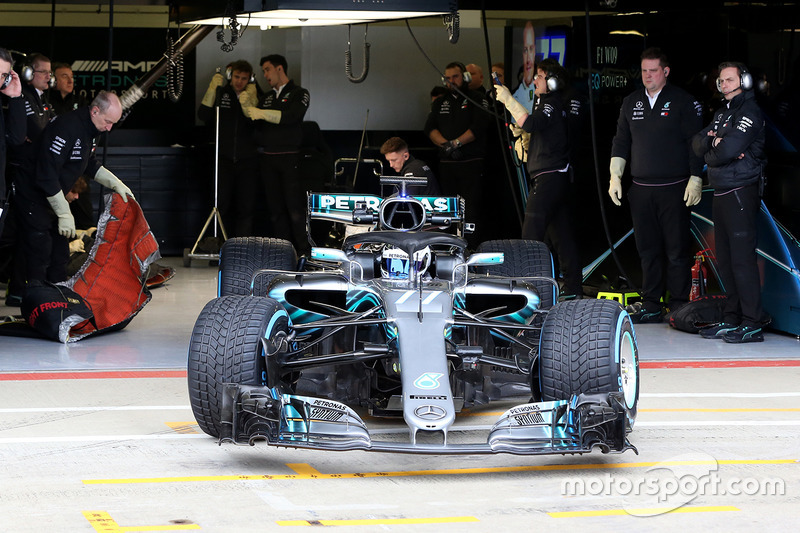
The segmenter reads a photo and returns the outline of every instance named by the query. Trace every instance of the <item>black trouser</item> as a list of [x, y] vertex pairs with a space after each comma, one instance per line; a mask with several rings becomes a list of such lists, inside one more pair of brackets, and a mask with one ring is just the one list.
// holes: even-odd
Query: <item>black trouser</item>
[[219, 161], [218, 198], [218, 208], [227, 233], [229, 237], [244, 237], [253, 235], [254, 216], [257, 198], [257, 182], [259, 173], [258, 158], [255, 156], [235, 161], [229, 158], [221, 157]]
[[582, 294], [582, 276], [578, 251], [571, 222], [569, 175], [565, 172], [549, 172], [538, 176], [534, 179], [529, 193], [522, 230], [522, 238], [544, 242], [547, 235], [564, 271], [564, 294]]
[[58, 233], [57, 218], [50, 207], [36, 203], [20, 201], [16, 209], [20, 241], [18, 241], [25, 260], [25, 272], [28, 284], [38, 281], [61, 282], [67, 279], [66, 269], [69, 258], [69, 240]]
[[641, 290], [645, 309], [651, 313], [661, 309], [660, 299], [665, 293], [665, 288], [671, 294], [667, 306], [672, 310], [687, 302], [690, 294], [692, 258], [690, 250], [690, 234], [689, 227], [690, 211], [683, 200], [686, 184], [685, 180], [675, 184], [659, 186], [646, 186], [634, 182], [628, 193], [637, 250], [640, 257], [643, 276]]
[[305, 223], [307, 203], [306, 191], [304, 191], [297, 168], [299, 157], [299, 153], [288, 153], [286, 154], [260, 154], [259, 160], [262, 183], [273, 232], [275, 237], [291, 241], [299, 255], [309, 250], [309, 246]]
[[763, 311], [761, 305], [761, 285], [756, 253], [757, 239], [757, 218], [760, 206], [757, 183], [728, 193], [714, 196], [712, 207], [717, 264], [722, 284], [727, 296], [723, 318], [725, 322], [744, 326], [757, 327], [763, 324]]
[[466, 235], [471, 246], [475, 246], [480, 242], [489, 238], [485, 228], [483, 202], [481, 202], [481, 188], [484, 169], [484, 158], [473, 159], [457, 161], [447, 160], [440, 160], [439, 167], [439, 184], [443, 194], [449, 197], [459, 195], [465, 200], [466, 212], [465, 222], [476, 223], [476, 232], [472, 235]]

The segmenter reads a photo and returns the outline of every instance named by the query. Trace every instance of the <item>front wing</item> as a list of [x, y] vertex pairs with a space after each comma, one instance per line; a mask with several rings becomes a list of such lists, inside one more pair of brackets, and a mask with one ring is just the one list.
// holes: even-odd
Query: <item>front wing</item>
[[[220, 443], [250, 444], [264, 440], [270, 445], [277, 446], [341, 451], [356, 450], [427, 454], [485, 454], [506, 453], [522, 455], [565, 454], [587, 453], [598, 447], [603, 453], [620, 453], [630, 449], [639, 453], [627, 439], [626, 419], [622, 392], [575, 395], [568, 400], [524, 404], [507, 410], [490, 429], [486, 442], [468, 443], [451, 443], [444, 433], [443, 442], [434, 444], [418, 442], [417, 433], [410, 430], [407, 440], [378, 440], [386, 435], [385, 431], [370, 433], [370, 429], [354, 410], [342, 403], [330, 400], [280, 393], [275, 388], [228, 384], [223, 398]], [[436, 419], [436, 411], [421, 414]], [[454, 426], [450, 432], [459, 432], [458, 426]]]

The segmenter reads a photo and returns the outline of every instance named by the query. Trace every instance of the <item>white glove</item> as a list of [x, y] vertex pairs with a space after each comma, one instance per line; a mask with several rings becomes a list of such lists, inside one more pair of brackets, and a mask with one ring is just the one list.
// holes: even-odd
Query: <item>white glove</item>
[[127, 204], [127, 195], [131, 195], [131, 198], [135, 198], [131, 190], [109, 170], [102, 166], [98, 170], [94, 178], [95, 181], [101, 185], [108, 188], [121, 195]]
[[263, 109], [255, 108], [250, 96], [245, 90], [239, 96], [239, 100], [243, 113], [252, 120], [264, 120], [271, 123], [276, 124], [280, 123], [281, 116], [282, 112], [278, 110]]
[[697, 176], [690, 176], [689, 180], [686, 187], [684, 195], [684, 201], [686, 202], [686, 206], [689, 207], [696, 205], [700, 202], [702, 195], [702, 179]]
[[81, 229], [76, 230], [77, 236], [78, 238], [82, 238], [84, 235], [88, 235], [91, 238], [96, 231], [97, 229], [96, 227], [92, 227], [90, 228], [85, 230]]
[[494, 85], [497, 96], [497, 100], [503, 104], [512, 116], [518, 125], [522, 125], [525, 121], [528, 115], [527, 109], [513, 97], [508, 88], [502, 85]]
[[58, 219], [58, 231], [60, 235], [71, 239], [75, 238], [76, 232], [74, 218], [70, 211], [69, 204], [62, 192], [59, 192], [54, 195], [47, 198]]
[[521, 127], [516, 124], [509, 124], [509, 128], [511, 132], [512, 136], [516, 138], [521, 136], [524, 132], [524, 131]]
[[225, 84], [225, 79], [220, 73], [216, 73], [212, 78], [208, 88], [202, 100], [201, 104], [207, 107], [213, 107], [214, 103], [216, 99], [216, 94], [217, 88]]
[[528, 156], [528, 150], [530, 143], [530, 133], [521, 130], [521, 134], [515, 141], [515, 151], [519, 160], [522, 162], [527, 162]]
[[79, 253], [85, 251], [85, 246], [82, 238], [77, 238], [70, 241], [69, 244], [69, 249], [70, 253]]
[[612, 157], [610, 163], [610, 183], [608, 192], [614, 204], [621, 207], [622, 189], [621, 178], [625, 168], [626, 160], [620, 157]]
[[244, 91], [248, 96], [253, 103], [253, 105], [257, 105], [258, 97], [257, 87], [255, 83], [249, 83], [246, 87]]

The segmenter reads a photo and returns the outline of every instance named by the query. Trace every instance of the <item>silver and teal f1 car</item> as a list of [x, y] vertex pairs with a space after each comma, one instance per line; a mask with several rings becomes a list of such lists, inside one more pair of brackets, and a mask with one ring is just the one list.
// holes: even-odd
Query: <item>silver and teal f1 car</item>
[[[639, 391], [638, 347], [629, 317], [614, 300], [582, 300], [558, 302], [551, 255], [543, 243], [520, 240], [487, 241], [471, 254], [463, 237], [465, 230], [463, 199], [416, 197], [407, 193], [411, 178], [388, 180], [400, 190], [389, 197], [308, 194], [308, 220], [329, 220], [355, 228], [337, 248], [313, 247], [310, 257], [298, 260], [290, 243], [276, 239], [254, 238], [230, 239], [221, 249], [218, 297], [207, 304], [194, 325], [188, 356], [188, 380], [192, 410], [201, 429], [224, 442], [338, 450], [357, 450], [444, 454], [537, 454], [636, 451], [627, 438], [635, 421]], [[505, 412], [489, 427], [461, 425], [459, 413], [492, 401], [506, 402]]]

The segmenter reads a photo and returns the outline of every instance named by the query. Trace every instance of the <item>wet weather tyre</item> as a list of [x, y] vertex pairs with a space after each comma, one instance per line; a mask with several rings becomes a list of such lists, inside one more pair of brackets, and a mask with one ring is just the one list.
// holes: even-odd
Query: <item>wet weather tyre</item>
[[629, 315], [614, 300], [596, 300], [586, 299], [558, 303], [548, 313], [544, 322], [539, 347], [539, 387], [543, 401], [565, 400], [574, 394], [618, 391], [623, 393], [629, 429], [633, 426], [638, 411], [639, 383], [638, 348]]
[[[292, 244], [288, 241], [280, 239], [255, 237], [232, 238], [225, 242], [220, 251], [218, 290], [218, 296], [237, 295], [249, 295], [254, 274], [260, 269], [269, 269], [293, 271], [296, 267], [297, 257]], [[253, 296], [266, 296], [267, 288], [274, 275], [266, 274], [260, 274], [256, 277], [253, 289]]]
[[[502, 264], [485, 267], [480, 267], [479, 272], [494, 275], [516, 277], [535, 276], [553, 278], [554, 274], [554, 269], [552, 256], [547, 245], [539, 241], [515, 239], [513, 240], [494, 240], [481, 243], [477, 249], [477, 253], [498, 252], [504, 253], [504, 260]], [[553, 306], [557, 297], [555, 285], [547, 280], [532, 282], [541, 296], [541, 309], [547, 309]]]
[[221, 411], [225, 384], [265, 385], [268, 379], [262, 337], [267, 339], [266, 348], [274, 347], [273, 341], [285, 335], [288, 330], [288, 314], [278, 302], [269, 298], [245, 296], [226, 296], [209, 302], [201, 312], [193, 328], [189, 347], [187, 376], [191, 409], [200, 428], [209, 435], [219, 438], [221, 430]]

